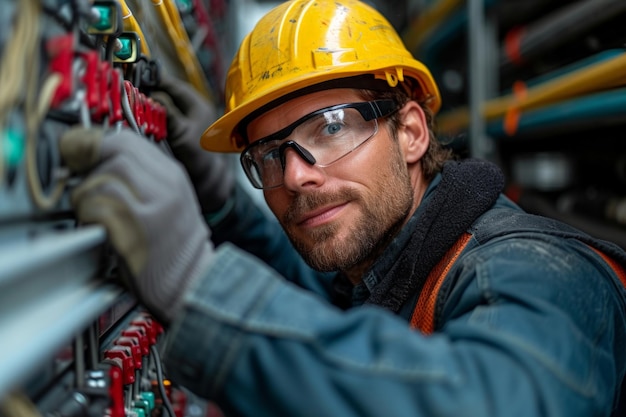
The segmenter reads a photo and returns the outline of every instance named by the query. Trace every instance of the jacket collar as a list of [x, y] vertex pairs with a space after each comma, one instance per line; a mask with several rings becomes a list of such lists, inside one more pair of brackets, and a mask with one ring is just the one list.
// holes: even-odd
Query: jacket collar
[[[468, 230], [472, 223], [495, 203], [504, 186], [504, 176], [496, 165], [489, 162], [470, 159], [462, 161], [450, 161], [445, 164], [442, 170], [430, 184], [419, 206], [407, 223], [363, 278], [363, 284], [353, 288], [341, 274], [336, 280], [335, 287], [344, 307], [365, 303], [379, 305], [397, 313], [410, 297], [420, 292], [430, 271], [463, 232]], [[351, 300], [346, 300], [347, 295]]]

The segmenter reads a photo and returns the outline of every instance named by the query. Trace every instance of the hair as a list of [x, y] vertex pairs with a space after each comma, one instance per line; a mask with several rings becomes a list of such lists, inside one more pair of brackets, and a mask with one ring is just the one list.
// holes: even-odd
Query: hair
[[[437, 138], [435, 134], [435, 116], [432, 110], [422, 101], [413, 98], [408, 91], [415, 91], [415, 89], [405, 84], [403, 88], [388, 88], [382, 91], [381, 90], [361, 89], [360, 92], [366, 100], [392, 99], [401, 107], [411, 100], [417, 101], [425, 114], [429, 137], [429, 145], [424, 155], [421, 160], [421, 167], [423, 175], [427, 181], [431, 180], [437, 173], [441, 172], [444, 163], [449, 160], [453, 159], [453, 151], [443, 146]], [[391, 132], [393, 138], [397, 140], [397, 134], [399, 129], [402, 125], [401, 117], [399, 112], [395, 112], [386, 118], [387, 125]]]

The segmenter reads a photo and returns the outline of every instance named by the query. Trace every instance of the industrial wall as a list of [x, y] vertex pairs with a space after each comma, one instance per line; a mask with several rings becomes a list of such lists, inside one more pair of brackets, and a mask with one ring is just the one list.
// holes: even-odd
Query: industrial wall
[[529, 211], [558, 218], [583, 230], [626, 247], [626, 74], [626, 2], [619, 0], [443, 0], [412, 2], [412, 13], [403, 25], [403, 37], [408, 48], [431, 69], [443, 95], [443, 108], [438, 118], [439, 137], [465, 156], [485, 158], [495, 161], [506, 171], [508, 183], [508, 195]]

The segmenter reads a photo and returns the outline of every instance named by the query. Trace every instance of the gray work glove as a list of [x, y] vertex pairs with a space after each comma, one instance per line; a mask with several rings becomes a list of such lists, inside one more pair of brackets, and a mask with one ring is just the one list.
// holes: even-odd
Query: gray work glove
[[157, 90], [153, 92], [151, 97], [165, 105], [167, 112], [168, 136], [167, 140], [176, 158], [184, 165], [193, 184], [203, 213], [215, 213], [223, 207], [230, 196], [234, 187], [235, 181], [233, 169], [228, 163], [227, 155], [205, 151], [200, 145], [200, 139], [204, 131], [217, 117], [216, 110], [213, 105], [189, 84], [183, 81], [169, 77], [163, 77]]
[[121, 257], [128, 271], [127, 284], [138, 299], [164, 324], [169, 323], [181, 304], [185, 290], [192, 281], [206, 270], [213, 255], [213, 248], [209, 238], [210, 232], [201, 216], [199, 207], [189, 180], [180, 164], [144, 138], [128, 130], [116, 133], [95, 129], [74, 128], [64, 133], [59, 143], [61, 156], [71, 171], [85, 175], [84, 180], [72, 191], [71, 198], [79, 222], [101, 224], [106, 228], [111, 245]]

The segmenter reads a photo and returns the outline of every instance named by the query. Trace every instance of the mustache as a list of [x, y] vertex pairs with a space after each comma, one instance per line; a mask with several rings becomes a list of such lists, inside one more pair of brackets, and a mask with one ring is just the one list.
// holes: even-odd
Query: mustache
[[320, 207], [331, 204], [335, 202], [341, 202], [355, 200], [359, 198], [358, 192], [354, 189], [350, 188], [343, 188], [339, 190], [331, 192], [319, 192], [302, 194], [298, 194], [294, 199], [285, 212], [282, 218], [284, 224], [292, 224], [305, 213], [312, 211]]

